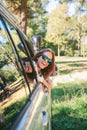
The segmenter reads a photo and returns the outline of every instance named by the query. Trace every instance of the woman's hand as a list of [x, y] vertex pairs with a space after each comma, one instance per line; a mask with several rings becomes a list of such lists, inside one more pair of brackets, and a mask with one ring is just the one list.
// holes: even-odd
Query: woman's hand
[[44, 79], [43, 76], [41, 76], [37, 75], [38, 81], [42, 83], [43, 83]]
[[29, 62], [25, 62], [25, 72], [27, 73], [31, 73], [32, 72], [32, 68]]
[[38, 81], [42, 83], [43, 84], [46, 89], [47, 87], [47, 89], [49, 93], [51, 86], [52, 88], [51, 83], [47, 82], [43, 77], [44, 76], [38, 76]]

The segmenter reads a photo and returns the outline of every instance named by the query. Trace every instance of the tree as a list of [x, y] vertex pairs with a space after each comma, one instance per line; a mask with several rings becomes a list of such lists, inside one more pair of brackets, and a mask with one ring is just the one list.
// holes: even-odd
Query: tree
[[[74, 0], [76, 1], [72, 0], [73, 1], [67, 0], [60, 0], [60, 4], [59, 5], [52, 13], [49, 18], [47, 27], [47, 31], [46, 38], [47, 40], [52, 42], [52, 41], [56, 44], [58, 44], [59, 48], [58, 53], [61, 48], [60, 47], [65, 45], [66, 48], [66, 44], [70, 43], [70, 40], [73, 45], [75, 45], [72, 43], [78, 44], [78, 56], [81, 56], [81, 46], [82, 38], [86, 36], [87, 34], [87, 30], [86, 32], [87, 28], [87, 11], [86, 6], [87, 8], [87, 2], [83, 0]], [[75, 7], [75, 12], [71, 17], [68, 11], [69, 6], [73, 3]], [[70, 47], [72, 47], [71, 45]], [[78, 42], [75, 42], [76, 41]], [[72, 51], [72, 48], [71, 49]]]
[[[72, 1], [72, 4], [73, 2], [76, 8], [75, 11], [76, 9], [76, 14], [75, 12], [74, 16], [71, 17], [72, 21], [72, 30], [69, 34], [69, 37], [76, 39], [78, 43], [78, 56], [81, 56], [81, 43], [83, 36], [85, 36], [87, 34], [86, 29], [87, 31], [87, 19], [86, 21], [87, 17], [87, 2], [84, 0], [74, 0], [76, 1]], [[69, 2], [71, 1], [67, 0], [67, 2]]]
[[58, 45], [58, 55], [60, 55], [60, 52], [59, 51], [64, 39], [65, 39], [64, 35], [66, 35], [66, 31], [69, 29], [70, 25], [70, 19], [68, 15], [67, 16], [68, 8], [67, 4], [63, 3], [64, 4], [59, 4], [57, 8], [53, 11], [49, 17], [47, 28], [46, 39], [47, 41], [52, 42]]
[[4, 0], [7, 5], [7, 6], [11, 12], [17, 15], [20, 22], [22, 32], [23, 31], [26, 35], [27, 31], [27, 25], [28, 19], [31, 19], [37, 17], [37, 12], [38, 14], [38, 15], [43, 13], [43, 11], [42, 6], [43, 8], [42, 2], [46, 0]]

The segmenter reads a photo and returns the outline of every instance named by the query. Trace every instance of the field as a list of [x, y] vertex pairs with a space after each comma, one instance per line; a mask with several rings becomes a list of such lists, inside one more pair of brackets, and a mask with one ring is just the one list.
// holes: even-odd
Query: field
[[[58, 67], [58, 73], [57, 75], [53, 77], [53, 86], [51, 96], [51, 101], [52, 123], [52, 130], [87, 130], [87, 58], [83, 58], [81, 57], [79, 58], [75, 57], [69, 58], [71, 57], [56, 57], [56, 63]], [[19, 113], [19, 108], [21, 109], [26, 100], [26, 98], [22, 98], [24, 90], [24, 88], [23, 88], [18, 91], [12, 95], [7, 99], [6, 99], [0, 103], [0, 111], [2, 115], [3, 109], [4, 111], [4, 117], [1, 115], [0, 120], [4, 119], [3, 120], [2, 124], [0, 124], [0, 128], [4, 130], [8, 129], [8, 128], [15, 117], [16, 114]], [[14, 103], [12, 105], [12, 98]], [[19, 99], [19, 95], [20, 97], [22, 99]], [[8, 107], [9, 106], [11, 107]]]
[[52, 100], [52, 130], [87, 130], [87, 58], [69, 58], [59, 57], [61, 58], [56, 58], [56, 62], [58, 66], [58, 75], [54, 77], [54, 79], [53, 83], [54, 87], [52, 88], [52, 92], [51, 96]]

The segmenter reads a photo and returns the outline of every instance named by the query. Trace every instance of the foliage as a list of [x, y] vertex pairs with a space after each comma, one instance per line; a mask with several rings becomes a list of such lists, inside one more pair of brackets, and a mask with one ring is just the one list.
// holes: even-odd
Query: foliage
[[7, 44], [3, 44], [2, 48], [3, 46], [3, 50], [1, 47], [0, 50], [0, 70], [5, 76], [5, 77], [9, 84], [13, 83], [15, 80], [16, 82], [16, 80], [19, 76], [17, 69], [15, 68], [16, 66], [15, 62], [14, 59], [15, 61], [14, 56], [15, 56], [13, 52], [12, 53], [12, 49], [9, 43], [5, 43]]
[[66, 19], [68, 22], [68, 19], [67, 14], [66, 16], [68, 10], [67, 9], [67, 5], [65, 4], [61, 5], [61, 3], [51, 14], [49, 17], [47, 28], [47, 30], [46, 39], [51, 42], [52, 41], [56, 44], [61, 44], [61, 39], [62, 41], [61, 37], [58, 36], [60, 36], [66, 31], [66, 27], [67, 29], [68, 27], [66, 23]]
[[[18, 16], [18, 20], [19, 18], [21, 22], [20, 22], [22, 30], [22, 31], [26, 32], [26, 31], [25, 31], [27, 28], [27, 33], [31, 41], [32, 39], [32, 35], [42, 35], [43, 39], [45, 36], [45, 40], [46, 44], [43, 45], [46, 45], [48, 44], [48, 48], [51, 44], [53, 49], [54, 48], [52, 44], [57, 45], [58, 45], [58, 52], [54, 52], [59, 55], [79, 56], [86, 56], [86, 48], [85, 50], [86, 43], [84, 46], [85, 41], [86, 40], [84, 40], [87, 34], [87, 14], [86, 16], [87, 10], [87, 2], [82, 0], [71, 1], [69, 0], [59, 0], [59, 4], [57, 8], [53, 10], [51, 14], [47, 14], [45, 7], [48, 2], [48, 0], [30, 0], [32, 1], [24, 0], [26, 1], [20, 0], [13, 1], [9, 0], [4, 0], [11, 11], [17, 15], [17, 14], [21, 14], [19, 15]], [[68, 10], [72, 3], [73, 4], [75, 5], [75, 12], [73, 15], [69, 14]], [[28, 27], [26, 28], [25, 27], [26, 25]], [[44, 42], [43, 40], [42, 47]], [[24, 14], [23, 16], [23, 12], [24, 10]], [[26, 29], [24, 30], [23, 28], [24, 28]], [[43, 47], [47, 48], [45, 46]], [[24, 22], [25, 20], [25, 24]], [[47, 25], [47, 29], [46, 27]]]
[[58, 50], [58, 46], [53, 44], [52, 42], [48, 42], [44, 40], [43, 41], [41, 45], [42, 50], [44, 48], [50, 48], [54, 51], [56, 56], [58, 55], [57, 50]]
[[[12, 104], [8, 107], [4, 109], [3, 115], [5, 119], [3, 120], [6, 120], [2, 123], [0, 123], [0, 128], [4, 130], [7, 130], [11, 125], [18, 115], [20, 111], [25, 103], [26, 99], [22, 99], [21, 101], [18, 101]], [[6, 124], [7, 124], [7, 125], [6, 126]]]
[[[60, 57], [62, 58], [56, 61], [58, 61], [59, 73], [61, 76], [67, 77], [64, 83], [64, 79], [62, 82], [58, 82], [52, 89], [51, 93], [52, 101], [51, 100], [52, 104], [52, 129], [55, 130], [68, 130], [66, 129], [73, 130], [80, 130], [87, 129], [87, 95], [87, 81], [81, 78], [79, 79], [76, 78], [76, 80], [70, 81], [66, 82], [66, 81], [68, 77], [67, 76], [67, 74], [71, 76], [70, 77], [70, 79], [72, 75], [71, 74], [75, 72], [79, 72], [85, 69], [82, 68], [85, 68], [87, 65], [87, 58], [78, 58], [77, 56], [76, 60], [73, 56], [72, 58], [66, 57]], [[74, 76], [75, 78], [75, 75]]]
[[82, 130], [87, 128], [87, 116], [86, 111], [87, 107], [87, 103], [86, 101], [87, 97], [86, 93], [87, 95], [86, 87], [87, 81], [83, 82], [78, 83], [80, 84], [76, 83], [67, 83], [63, 84], [61, 83], [56, 86], [56, 88], [53, 88], [52, 91], [52, 126], [53, 130], [68, 130], [66, 129], [75, 130]]
[[46, 40], [50, 42], [52, 41], [53, 43], [58, 45], [59, 47], [59, 49], [58, 52], [61, 48], [62, 44], [66, 45], [67, 44], [66, 37], [66, 32], [70, 26], [70, 19], [68, 15], [67, 16], [68, 10], [67, 4], [63, 3], [65, 4], [60, 4], [51, 14], [49, 17], [48, 21], [47, 30], [46, 36]]
[[6, 71], [2, 68], [1, 70], [0, 68], [0, 70], [3, 74], [3, 76], [4, 74], [6, 79], [8, 83], [9, 84], [10, 84], [17, 80], [19, 78], [19, 74], [17, 70], [13, 68], [13, 69]]
[[[87, 59], [87, 58], [79, 57], [81, 58], [75, 57], [60, 57], [59, 60], [58, 58], [56, 63], [58, 63], [59, 73], [59, 75], [63, 76], [61, 75], [71, 74], [77, 71], [77, 70], [80, 71], [84, 68], [85, 69], [87, 65], [87, 61], [86, 63]], [[83, 60], [82, 61], [82, 59], [83, 59]]]
[[[72, 55], [77, 55], [77, 48], [78, 50], [78, 56], [84, 55], [81, 50], [82, 39], [84, 39], [87, 34], [86, 32], [87, 28], [87, 20], [86, 22], [87, 17], [86, 13], [87, 9], [85, 8], [86, 6], [86, 1], [79, 1], [77, 0], [77, 2], [75, 1], [64, 0], [62, 1], [60, 0], [60, 4], [58, 6], [50, 15], [48, 21], [47, 27], [46, 40], [50, 41], [51, 43], [51, 40], [54, 44], [58, 44], [59, 48], [58, 49], [58, 54], [60, 54], [62, 52], [63, 55], [66, 55], [69, 49], [70, 54], [68, 55], [74, 56]], [[71, 16], [68, 12], [69, 6], [71, 6], [72, 2], [75, 6], [75, 13], [72, 15]], [[68, 45], [73, 44], [70, 46]], [[84, 6], [84, 10], [83, 8]]]
[[25, 33], [27, 32], [27, 28], [28, 22], [29, 21], [32, 19], [36, 20], [37, 18], [37, 17], [41, 16], [40, 17], [45, 13], [44, 8], [45, 4], [49, 1], [43, 0], [30, 0], [32, 1], [26, 0], [20, 0], [22, 1], [18, 0], [14, 1], [8, 0], [4, 0], [6, 4], [10, 11], [11, 10], [15, 15], [16, 13], [16, 15], [18, 18], [19, 19], [22, 31]]
[[37, 18], [29, 20], [28, 23], [28, 36], [31, 40], [33, 39], [31, 39], [32, 35], [41, 35], [44, 39], [46, 31], [46, 26], [48, 18], [45, 16], [41, 16], [43, 17], [38, 16]]
[[77, 41], [78, 40], [76, 40], [72, 39], [68, 40], [68, 42], [65, 48], [67, 48], [63, 50], [65, 50], [64, 55], [69, 56], [76, 56], [76, 51], [78, 50]]

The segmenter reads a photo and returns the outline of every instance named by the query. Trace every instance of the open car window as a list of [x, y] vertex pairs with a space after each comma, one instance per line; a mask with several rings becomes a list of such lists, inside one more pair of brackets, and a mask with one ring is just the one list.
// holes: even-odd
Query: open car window
[[[30, 62], [31, 63], [34, 51], [33, 50], [32, 45], [30, 45], [30, 42], [26, 36], [20, 30], [17, 23], [15, 18], [2, 3], [2, 1], [0, 0], [0, 130], [38, 130], [36, 129], [41, 130], [47, 129], [51, 130], [50, 117], [50, 94], [45, 93], [43, 89], [42, 90], [42, 85], [37, 82], [33, 83], [30, 83], [25, 72], [24, 71], [23, 64], [21, 61], [21, 59], [27, 56], [27, 57]], [[17, 65], [19, 61], [23, 70], [20, 74], [20, 71]], [[39, 39], [39, 37], [34, 37], [34, 41], [36, 44], [36, 39]], [[33, 49], [36, 51], [36, 48]], [[23, 48], [20, 47], [24, 46], [23, 47]], [[24, 45], [27, 44], [26, 46]]]
[[[0, 119], [1, 119], [3, 123], [2, 124], [0, 127], [2, 129], [7, 129], [11, 124], [13, 120], [14, 119], [15, 119], [17, 115], [25, 103], [29, 96], [30, 92], [25, 80], [25, 79], [21, 73], [19, 73], [16, 63], [16, 61], [19, 61], [18, 56], [16, 52], [12, 43], [12, 41], [13, 40], [14, 43], [16, 47], [18, 54], [19, 52], [19, 57], [20, 59], [26, 56], [18, 47], [18, 44], [22, 42], [21, 41], [17, 33], [17, 32], [14, 27], [9, 24], [10, 23], [6, 21], [3, 22], [3, 21], [0, 17]], [[11, 38], [10, 39], [9, 35], [5, 27], [4, 23], [5, 22], [5, 23], [8, 30], [11, 35]], [[30, 90], [32, 91], [33, 89], [32, 84], [29, 83], [30, 86], [29, 87], [31, 86]], [[6, 120], [5, 123], [9, 125], [6, 125], [4, 124], [4, 120]], [[9, 115], [9, 119], [8, 117]], [[2, 114], [3, 113], [5, 114]]]

